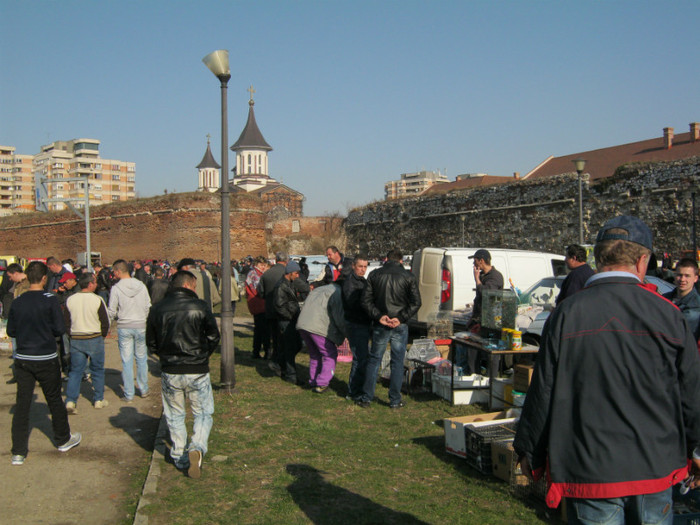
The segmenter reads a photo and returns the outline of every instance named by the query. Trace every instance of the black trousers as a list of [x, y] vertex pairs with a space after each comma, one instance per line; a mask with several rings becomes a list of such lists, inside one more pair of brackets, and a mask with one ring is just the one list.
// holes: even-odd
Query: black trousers
[[28, 452], [29, 428], [29, 416], [36, 382], [38, 382], [42, 390], [51, 415], [55, 444], [59, 446], [65, 444], [70, 438], [70, 430], [67, 412], [61, 394], [61, 371], [58, 358], [45, 361], [30, 361], [15, 359], [15, 377], [17, 381], [17, 390], [15, 411], [12, 422], [12, 454], [26, 456]]
[[265, 357], [267, 357], [269, 353], [270, 343], [270, 330], [264, 312], [259, 314], [254, 315], [253, 351], [253, 355], [257, 356], [261, 356], [261, 351], [264, 352]]
[[272, 351], [272, 355], [271, 360], [279, 363], [283, 359], [283, 354], [280, 347], [281, 346], [278, 328], [278, 320], [275, 318], [266, 318], [267, 325], [268, 329], [271, 339]]
[[278, 362], [281, 368], [281, 378], [287, 381], [295, 383], [297, 379], [296, 362], [295, 363], [296, 356], [301, 349], [302, 343], [301, 338], [296, 328], [296, 320], [293, 321], [279, 320], [278, 323], [280, 342], [280, 347], [281, 358]]

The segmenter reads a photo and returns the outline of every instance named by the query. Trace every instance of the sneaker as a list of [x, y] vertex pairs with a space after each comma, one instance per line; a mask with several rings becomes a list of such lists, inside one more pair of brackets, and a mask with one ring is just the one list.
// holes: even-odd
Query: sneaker
[[198, 479], [201, 477], [201, 473], [202, 455], [200, 450], [194, 449], [189, 451], [188, 455], [190, 464], [188, 471], [188, 476], [194, 479]]
[[122, 402], [129, 404], [133, 403], [133, 397], [131, 398], [129, 398], [125, 396], [120, 398]]
[[25, 460], [25, 456], [21, 455], [13, 455], [11, 460], [11, 464], [19, 466], [19, 465], [23, 465], [23, 464]]
[[71, 401], [66, 402], [66, 409], [68, 414], [72, 415], [76, 415], [78, 412], [76, 407], [76, 403]]
[[355, 404], [358, 406], [362, 408], [369, 408], [371, 404], [371, 403], [367, 401], [357, 400], [356, 399]]
[[315, 386], [314, 388], [313, 386], [312, 392], [319, 394], [323, 393], [324, 392], [328, 389], [328, 386]]
[[268, 362], [268, 367], [273, 371], [276, 376], [281, 377], [281, 366], [273, 361], [269, 361], [271, 362]]
[[150, 394], [150, 389], [149, 391], [143, 392], [140, 393], [140, 397], [143, 398], [148, 398]]
[[76, 446], [80, 444], [82, 435], [79, 433], [71, 434], [70, 439], [64, 444], [58, 447], [59, 452], [66, 452]]
[[109, 405], [108, 401], [103, 399], [104, 400], [99, 400], [94, 402], [94, 408], [97, 409], [101, 409], [106, 407]]
[[399, 409], [405, 407], [405, 403], [402, 401], [398, 402], [400, 403], [390, 405], [390, 409]]

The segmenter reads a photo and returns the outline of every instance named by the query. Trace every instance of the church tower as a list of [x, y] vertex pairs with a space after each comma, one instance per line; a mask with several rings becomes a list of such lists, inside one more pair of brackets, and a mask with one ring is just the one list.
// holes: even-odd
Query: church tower
[[252, 86], [248, 90], [250, 94], [248, 120], [238, 139], [230, 149], [236, 153], [236, 162], [233, 183], [241, 189], [249, 192], [266, 186], [277, 181], [269, 177], [268, 158], [268, 152], [273, 149], [265, 140], [257, 125], [254, 112], [254, 104], [253, 95], [255, 91]]
[[210, 146], [210, 136], [207, 134], [207, 148], [202, 160], [197, 167], [199, 174], [198, 188], [197, 191], [202, 191], [215, 192], [219, 190], [221, 185], [220, 180], [221, 167], [215, 160], [212, 154]]

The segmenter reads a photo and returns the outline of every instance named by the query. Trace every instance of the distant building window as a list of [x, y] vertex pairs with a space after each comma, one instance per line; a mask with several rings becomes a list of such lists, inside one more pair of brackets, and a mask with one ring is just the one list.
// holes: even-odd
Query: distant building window
[[120, 179], [120, 175], [112, 175], [112, 180], [115, 181], [119, 181]]
[[319, 223], [322, 229], [322, 231], [326, 231], [327, 227], [327, 222], [324, 220], [320, 220]]
[[292, 232], [295, 233], [296, 233], [300, 232], [300, 221], [298, 220], [293, 220], [292, 223]]

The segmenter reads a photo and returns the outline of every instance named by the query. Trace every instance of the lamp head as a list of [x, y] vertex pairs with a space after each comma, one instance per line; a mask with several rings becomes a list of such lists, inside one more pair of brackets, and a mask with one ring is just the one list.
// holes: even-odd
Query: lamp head
[[204, 63], [216, 77], [222, 80], [226, 79], [226, 80], [230, 79], [229, 53], [228, 50], [217, 50], [202, 58]]
[[571, 161], [574, 163], [576, 171], [579, 173], [582, 173], [585, 167], [586, 161], [585, 159], [578, 158]]

